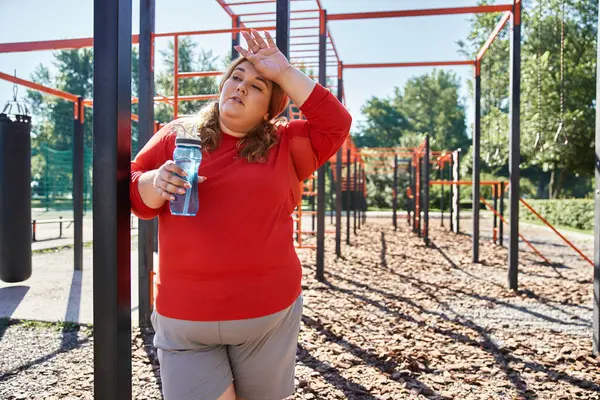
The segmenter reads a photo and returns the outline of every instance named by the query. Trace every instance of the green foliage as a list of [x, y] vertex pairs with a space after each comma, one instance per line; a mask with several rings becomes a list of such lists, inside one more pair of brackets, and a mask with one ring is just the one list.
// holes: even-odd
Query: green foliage
[[363, 123], [359, 126], [359, 133], [354, 137], [355, 142], [358, 147], [390, 147], [398, 145], [400, 139], [404, 132], [408, 130], [408, 124], [401, 112], [393, 105], [393, 101], [389, 99], [381, 99], [373, 96], [361, 109], [362, 113], [367, 115], [367, 121]]
[[358, 147], [384, 147], [401, 146], [406, 147], [417, 145], [422, 141], [425, 133], [430, 133], [432, 149], [455, 149], [469, 144], [466, 134], [464, 101], [459, 97], [460, 81], [454, 73], [435, 69], [432, 73], [410, 79], [403, 89], [395, 88], [394, 95], [390, 98], [371, 97], [360, 111], [366, 116], [366, 121], [360, 124], [353, 136]]
[[[558, 197], [567, 183], [567, 178], [571, 173], [589, 176], [593, 170], [594, 115], [595, 111], [596, 48], [598, 3], [585, 0], [526, 0], [523, 7], [521, 81], [521, 167], [548, 186], [548, 195], [552, 198]], [[485, 55], [481, 64], [482, 98], [481, 108], [482, 112], [482, 168], [494, 173], [505, 169], [508, 161], [509, 51], [509, 26], [502, 31]], [[471, 19], [471, 32], [465, 41], [459, 42], [462, 54], [473, 59], [500, 19], [501, 14], [478, 14]], [[563, 76], [561, 80], [561, 48], [562, 16], [561, 7], [564, 2], [565, 8], [564, 19]], [[489, 1], [480, 1], [480, 5], [494, 3]], [[561, 102], [565, 113], [561, 116]], [[562, 120], [564, 129], [558, 130]], [[578, 193], [577, 188], [570, 193]]]
[[460, 81], [453, 71], [435, 70], [431, 73], [423, 75], [409, 80], [403, 90], [396, 88], [393, 103], [408, 122], [408, 130], [412, 132], [427, 133], [432, 137], [430, 143], [433, 150], [453, 150], [465, 146], [468, 142], [465, 123], [465, 108], [464, 101], [459, 97]]
[[[72, 204], [72, 140], [74, 128], [73, 111], [73, 103], [33, 90], [27, 90], [26, 100], [33, 116], [32, 133], [32, 185], [33, 205], [48, 208], [70, 208]], [[30, 78], [35, 82], [89, 99], [93, 99], [93, 49], [88, 49], [57, 51], [53, 63], [56, 71], [53, 75], [47, 66], [39, 64]], [[86, 209], [91, 209], [92, 149], [93, 109], [86, 107], [84, 125], [84, 196]], [[180, 69], [184, 71], [214, 70], [216, 59], [210, 52], [201, 52], [199, 57], [192, 57], [196, 45], [187, 39], [180, 42]], [[215, 78], [181, 80], [181, 95], [195, 94], [217, 93]], [[139, 68], [138, 48], [132, 48], [132, 96], [138, 96]], [[172, 72], [160, 74], [157, 89], [164, 94], [172, 95], [173, 85]], [[157, 116], [163, 123], [172, 120], [172, 106], [164, 105], [158, 109]], [[137, 152], [138, 124], [132, 121], [132, 158]], [[180, 110], [181, 114], [192, 112], [200, 104], [191, 102], [183, 104]], [[171, 54], [162, 53], [172, 70], [173, 59], [171, 46]], [[132, 114], [138, 114], [138, 105], [134, 103], [132, 107]]]
[[[213, 55], [212, 51], [206, 51], [202, 49], [198, 52], [196, 43], [190, 37], [180, 39], [179, 43], [178, 64], [180, 72], [213, 71], [218, 69], [217, 66], [218, 57]], [[163, 62], [168, 69], [158, 75], [156, 81], [156, 91], [158, 95], [173, 96], [174, 92], [174, 83], [173, 79], [174, 63], [174, 44], [170, 41], [168, 50], [161, 51]], [[179, 88], [178, 92], [180, 96], [190, 95], [213, 94], [218, 92], [218, 85], [215, 77], [201, 77], [199, 78], [188, 78], [179, 80]], [[173, 120], [173, 105], [161, 104], [156, 107], [155, 119], [162, 123], [166, 123]], [[203, 101], [187, 101], [179, 103], [179, 116], [192, 114], [200, 109], [207, 102]]]
[[[559, 200], [528, 200], [528, 204], [550, 223], [554, 225], [589, 231], [593, 231], [594, 227], [594, 199], [561, 199]], [[519, 213], [520, 218], [525, 221], [540, 221], [537, 217], [523, 205], [521, 203]]]

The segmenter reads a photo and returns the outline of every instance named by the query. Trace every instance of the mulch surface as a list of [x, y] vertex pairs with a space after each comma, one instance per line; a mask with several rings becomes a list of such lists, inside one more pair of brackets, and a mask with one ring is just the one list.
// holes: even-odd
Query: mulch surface
[[[519, 292], [506, 289], [506, 249], [483, 241], [480, 250], [481, 264], [471, 263], [471, 238], [466, 235], [453, 235], [432, 223], [431, 242], [428, 247], [402, 223], [395, 232], [388, 221], [373, 219], [362, 227], [350, 245], [342, 244], [343, 258], [335, 258], [333, 237], [328, 235], [326, 241], [325, 281], [315, 280], [315, 251], [299, 250], [304, 269], [304, 310], [297, 354], [296, 399], [600, 399], [600, 362], [591, 355], [592, 269], [583, 265], [545, 266], [531, 253], [521, 252]], [[42, 399], [93, 398], [93, 342], [90, 328], [82, 327], [62, 330], [11, 322], [0, 327], [0, 399]], [[161, 399], [159, 369], [152, 343], [152, 332], [135, 330], [133, 336], [133, 399]]]

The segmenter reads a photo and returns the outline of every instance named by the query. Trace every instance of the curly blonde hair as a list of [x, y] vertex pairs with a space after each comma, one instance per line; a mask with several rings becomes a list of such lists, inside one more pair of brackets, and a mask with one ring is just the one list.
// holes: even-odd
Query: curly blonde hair
[[[245, 158], [250, 162], [266, 162], [269, 149], [277, 143], [277, 126], [286, 120], [282, 118], [277, 118], [287, 107], [289, 99], [279, 85], [274, 82], [268, 110], [268, 119], [256, 127], [238, 142], [238, 152], [241, 158]], [[220, 126], [219, 100], [207, 104], [191, 117], [186, 124], [190, 123], [194, 125], [202, 143], [203, 149], [209, 152], [213, 151], [219, 146], [222, 136]], [[245, 57], [240, 57], [233, 61], [223, 76], [218, 90], [221, 92], [225, 82], [242, 62], [246, 61]]]

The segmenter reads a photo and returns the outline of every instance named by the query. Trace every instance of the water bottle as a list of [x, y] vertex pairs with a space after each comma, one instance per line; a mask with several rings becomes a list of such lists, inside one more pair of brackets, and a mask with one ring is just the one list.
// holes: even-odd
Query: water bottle
[[198, 172], [202, 159], [201, 142], [199, 139], [178, 137], [176, 140], [176, 147], [173, 154], [173, 159], [176, 164], [185, 171], [187, 175], [180, 178], [187, 180], [191, 187], [187, 189], [185, 194], [174, 193], [175, 200], [170, 201], [170, 210], [173, 215], [184, 216], [195, 216], [198, 210], [199, 205], [198, 196]]

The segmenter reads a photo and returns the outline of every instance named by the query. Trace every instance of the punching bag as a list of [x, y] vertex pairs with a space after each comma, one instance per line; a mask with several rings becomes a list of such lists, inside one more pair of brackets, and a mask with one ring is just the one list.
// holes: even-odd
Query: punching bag
[[31, 245], [32, 241], [31, 218], [31, 145], [30, 141], [31, 119], [28, 115], [9, 115], [2, 113], [0, 117], [0, 280], [11, 283], [26, 281], [32, 274], [32, 254]]

